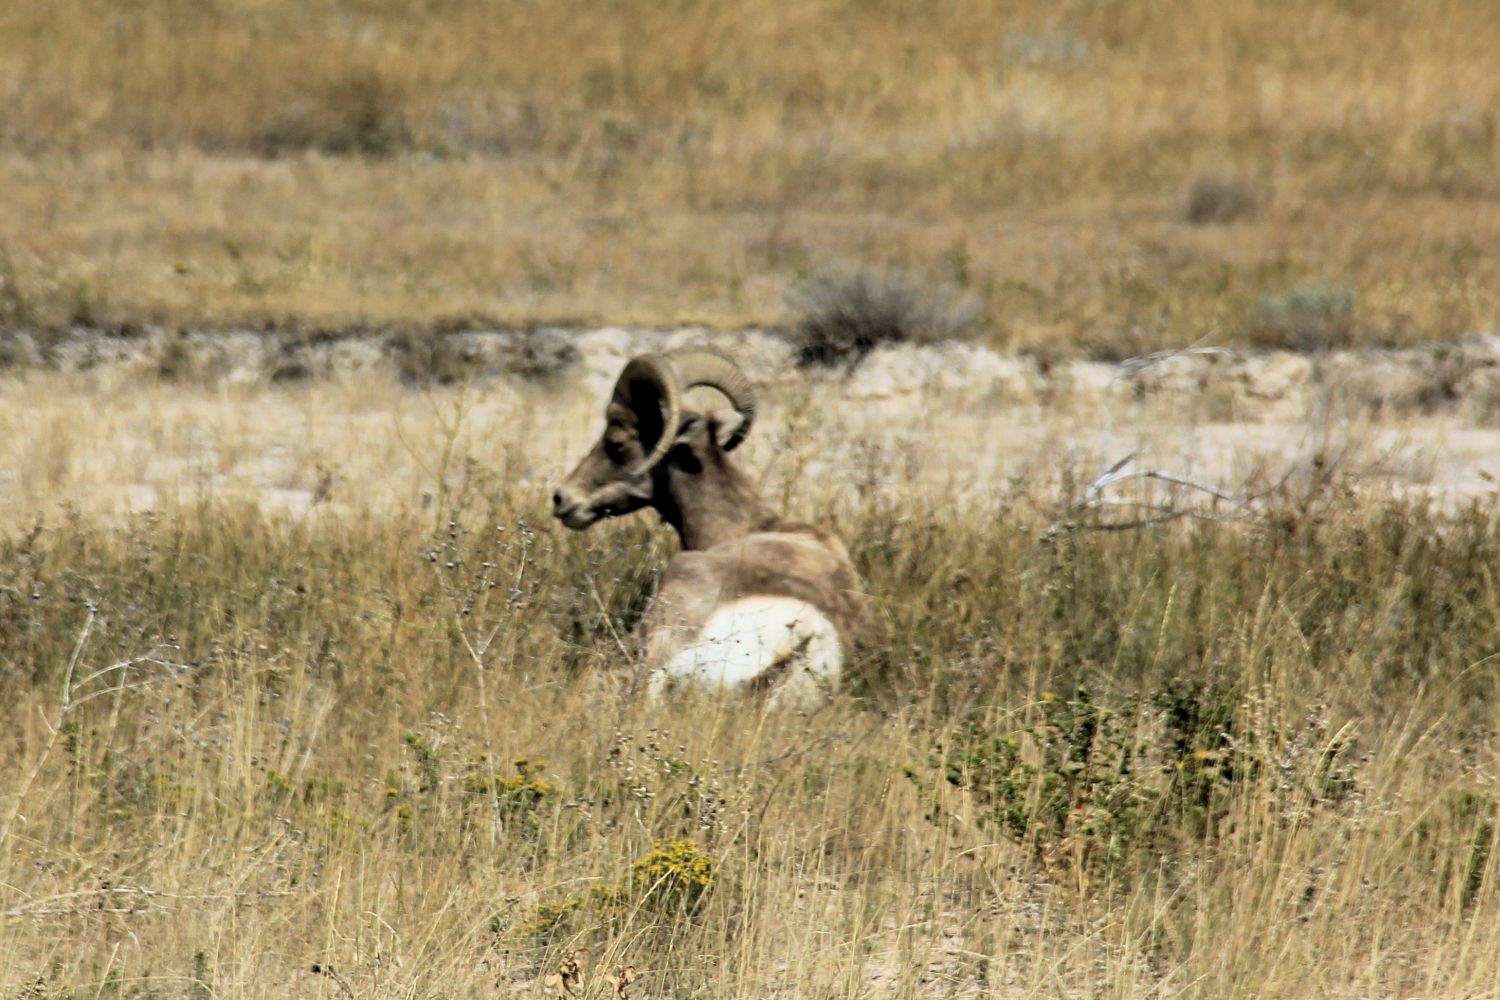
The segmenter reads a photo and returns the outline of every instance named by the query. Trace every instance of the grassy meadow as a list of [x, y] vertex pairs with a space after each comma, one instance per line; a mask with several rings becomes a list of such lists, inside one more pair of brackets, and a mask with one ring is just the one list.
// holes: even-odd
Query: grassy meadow
[[[912, 998], [1500, 997], [1500, 511], [1493, 452], [1497, 368], [1437, 346], [1421, 371], [1330, 362], [1329, 348], [1442, 343], [1500, 328], [1500, 14], [1491, 0], [1011, 3], [420, 0], [19, 0], [0, 4], [0, 779], [0, 998]], [[832, 702], [802, 715], [706, 696], [647, 703], [630, 633], [675, 542], [649, 515], [571, 535], [548, 519], [550, 489], [598, 428], [600, 396], [562, 366], [482, 379], [422, 336], [499, 325], [782, 326], [852, 290], [896, 289], [915, 323], [1032, 355], [1036, 386], [849, 400], [850, 376], [778, 373], [742, 458], [783, 511], [836, 528], [868, 587], [869, 613]], [[1193, 377], [1083, 363], [1196, 344], [1290, 348], [1271, 376]], [[380, 363], [346, 371], [272, 353], [262, 371], [185, 335], [232, 329], [270, 332], [294, 349], [368, 332]], [[1221, 497], [1160, 477], [1089, 493], [1100, 470], [1143, 441], [1164, 470], [1217, 483]], [[80, 329], [123, 357], [146, 325], [161, 354], [110, 365], [77, 348]]]
[[[959, 502], [900, 449], [843, 431], [818, 397], [800, 415], [774, 395], [745, 459], [787, 511], [837, 526], [869, 587], [870, 613], [837, 698], [802, 716], [714, 698], [646, 704], [628, 634], [673, 539], [646, 516], [572, 535], [548, 523], [547, 493], [597, 420], [595, 398], [546, 410], [532, 388], [410, 390], [396, 381], [244, 386], [79, 382], [37, 373], [4, 384], [0, 529], [0, 759], [0, 986], [14, 997], [542, 997], [549, 976], [582, 951], [586, 997], [612, 996], [615, 967], [634, 966], [633, 997], [1488, 997], [1500, 992], [1500, 794], [1497, 783], [1498, 494], [1443, 504], [1326, 468], [1270, 485], [1250, 510], [1182, 505], [1194, 516], [1135, 530], [1103, 530], [1120, 518], [1077, 505], [1091, 475], [1041, 441], [1039, 465]], [[177, 482], [129, 508], [132, 478]], [[818, 471], [830, 451], [850, 454], [855, 474]], [[1142, 502], [1175, 503], [1167, 487], [1128, 494]], [[257, 493], [228, 472], [265, 477]]]
[[976, 298], [983, 307], [978, 333], [999, 346], [1116, 357], [1196, 342], [1303, 345], [1428, 342], [1494, 328], [1500, 320], [1500, 78], [1494, 71], [1500, 24], [1490, 0], [1139, 3], [844, 2], [731, 4], [707, 0], [527, 3], [468, 0], [219, 3], [53, 0], [0, 6], [0, 324], [43, 328], [73, 323], [328, 328], [552, 323], [773, 324], [787, 320], [787, 292], [810, 275], [894, 269]]

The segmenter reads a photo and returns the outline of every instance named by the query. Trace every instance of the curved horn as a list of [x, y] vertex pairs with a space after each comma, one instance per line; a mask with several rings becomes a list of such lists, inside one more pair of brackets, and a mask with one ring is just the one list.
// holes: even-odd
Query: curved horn
[[690, 348], [672, 352], [665, 357], [676, 377], [676, 384], [681, 393], [697, 386], [711, 387], [723, 394], [743, 419], [730, 441], [724, 444], [725, 451], [733, 449], [747, 436], [755, 418], [756, 404], [752, 384], [733, 361], [713, 351], [699, 348]]
[[633, 390], [638, 385], [645, 384], [654, 390], [662, 409], [662, 430], [653, 448], [635, 468], [636, 474], [646, 471], [661, 461], [674, 443], [681, 412], [681, 391], [672, 365], [660, 355], [648, 354], [636, 357], [629, 362], [617, 380], [613, 393], [614, 401], [636, 412], [639, 402]]

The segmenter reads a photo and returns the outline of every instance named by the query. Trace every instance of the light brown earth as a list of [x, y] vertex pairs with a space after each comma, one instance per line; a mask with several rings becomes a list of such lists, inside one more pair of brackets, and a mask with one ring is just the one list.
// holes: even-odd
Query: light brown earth
[[[0, 379], [0, 520], [11, 527], [56, 513], [59, 505], [90, 513], [118, 513], [213, 498], [242, 498], [300, 515], [353, 505], [395, 509], [430, 503], [439, 491], [459, 488], [466, 467], [486, 469], [534, 489], [540, 511], [549, 489], [596, 433], [604, 396], [625, 359], [634, 352], [707, 342], [731, 351], [763, 386], [763, 416], [744, 455], [774, 495], [793, 481], [832, 485], [877, 482], [887, 491], [934, 491], [962, 505], [987, 496], [1014, 479], [1089, 481], [1117, 460], [1136, 454], [1132, 469], [1167, 471], [1236, 496], [1335, 462], [1357, 482], [1390, 484], [1452, 502], [1493, 490], [1500, 475], [1500, 339], [1489, 337], [1436, 349], [1342, 352], [1315, 357], [1287, 352], [1178, 354], [1117, 364], [1074, 361], [1043, 370], [1036, 360], [962, 343], [881, 349], [850, 369], [798, 371], [786, 340], [775, 334], [605, 330], [519, 334], [473, 332], [440, 338], [450, 383], [415, 386], [399, 378], [410, 359], [380, 339], [341, 338], [290, 350], [259, 334], [180, 336], [149, 330], [129, 339], [80, 336], [50, 346], [50, 369]], [[171, 358], [173, 378], [162, 378], [164, 358]]]

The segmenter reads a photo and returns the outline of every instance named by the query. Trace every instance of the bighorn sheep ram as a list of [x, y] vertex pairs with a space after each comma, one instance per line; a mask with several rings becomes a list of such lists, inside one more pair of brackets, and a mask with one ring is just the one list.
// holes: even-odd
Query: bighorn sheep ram
[[[862, 606], [858, 579], [843, 543], [817, 526], [786, 521], [764, 504], [753, 484], [728, 456], [750, 431], [757, 410], [750, 382], [733, 362], [716, 353], [698, 349], [636, 357], [626, 365], [607, 404], [605, 433], [553, 495], [554, 515], [570, 529], [584, 530], [598, 520], [652, 507], [676, 530], [681, 546], [666, 568], [637, 632], [651, 670], [651, 694], [682, 683], [739, 691], [771, 691], [772, 701], [804, 705], [823, 696], [837, 678], [844, 651]], [[684, 407], [684, 393], [699, 386], [718, 390], [732, 407], [699, 414]]]

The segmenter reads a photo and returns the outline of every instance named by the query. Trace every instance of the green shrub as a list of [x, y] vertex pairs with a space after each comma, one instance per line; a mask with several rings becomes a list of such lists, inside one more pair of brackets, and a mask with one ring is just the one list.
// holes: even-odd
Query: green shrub
[[1351, 287], [1318, 282], [1296, 285], [1280, 295], [1270, 294], [1263, 295], [1250, 322], [1249, 339], [1252, 344], [1304, 351], [1323, 351], [1347, 346], [1353, 342], [1356, 331], [1355, 317], [1356, 297]]
[[1081, 686], [1068, 700], [1045, 694], [1026, 722], [1008, 732], [978, 721], [966, 724], [946, 747], [939, 747], [945, 781], [970, 793], [979, 809], [978, 820], [1051, 860], [1066, 856], [1078, 870], [1111, 869], [1123, 863], [1149, 861], [1217, 836], [1220, 822], [1244, 787], [1264, 782], [1266, 793], [1282, 797], [1288, 814], [1314, 807], [1335, 807], [1355, 789], [1351, 741], [1328, 733], [1325, 718], [1311, 718], [1297, 731], [1281, 735], [1273, 726], [1251, 729], [1244, 700], [1230, 690], [1193, 681], [1172, 683], [1143, 698], [1129, 697], [1113, 708], [1103, 707]]

